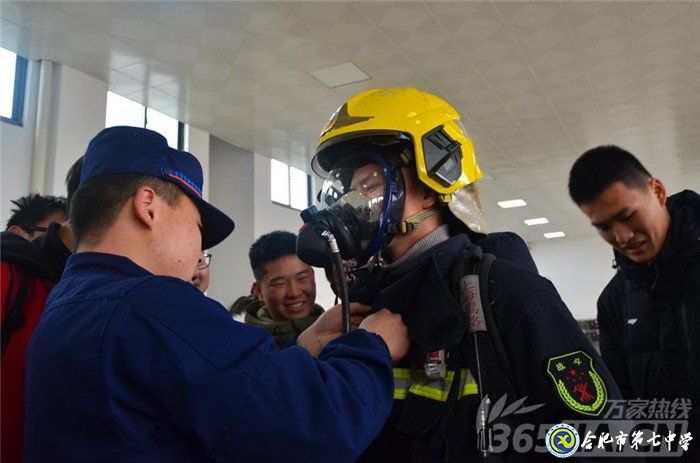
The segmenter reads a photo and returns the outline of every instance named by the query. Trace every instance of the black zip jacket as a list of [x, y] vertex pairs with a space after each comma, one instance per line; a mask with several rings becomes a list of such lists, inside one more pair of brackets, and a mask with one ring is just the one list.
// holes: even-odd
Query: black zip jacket
[[[617, 273], [604, 290], [598, 301], [598, 315], [602, 356], [625, 397], [629, 399], [678, 398], [691, 398], [694, 408], [700, 407], [700, 196], [692, 191], [686, 190], [669, 197], [667, 204], [671, 219], [666, 245], [661, 254], [648, 265], [636, 264], [615, 251]], [[698, 412], [692, 412], [691, 417], [691, 433], [696, 436]], [[690, 449], [698, 446], [698, 442], [691, 442]]]

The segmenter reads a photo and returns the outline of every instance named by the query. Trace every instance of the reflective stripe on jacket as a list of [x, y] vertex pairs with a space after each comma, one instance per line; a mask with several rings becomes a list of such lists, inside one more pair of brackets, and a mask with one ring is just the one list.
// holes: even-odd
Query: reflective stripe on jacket
[[[394, 368], [394, 400], [404, 400], [409, 393], [437, 401], [446, 402], [456, 371], [446, 371], [446, 378], [431, 379], [412, 376], [410, 368]], [[460, 369], [460, 378], [458, 400], [468, 395], [474, 395], [478, 393], [478, 389], [476, 381], [474, 377], [468, 369]]]

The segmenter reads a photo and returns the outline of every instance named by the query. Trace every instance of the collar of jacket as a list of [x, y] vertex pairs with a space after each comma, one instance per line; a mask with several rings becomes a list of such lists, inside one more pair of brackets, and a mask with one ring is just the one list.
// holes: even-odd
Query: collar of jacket
[[314, 304], [310, 313], [307, 317], [289, 320], [273, 320], [267, 308], [264, 303], [256, 299], [255, 301], [250, 303], [245, 309], [245, 322], [265, 329], [274, 334], [286, 335], [284, 334], [294, 335], [299, 334], [313, 323], [325, 310], [319, 305]]
[[669, 297], [676, 291], [672, 291], [687, 277], [687, 270], [694, 258], [700, 256], [700, 195], [690, 190], [685, 190], [668, 198], [667, 207], [671, 217], [671, 221], [666, 244], [661, 254], [649, 264], [638, 264], [628, 259], [619, 252], [615, 251], [616, 266], [623, 276], [635, 283], [649, 289], [653, 299], [661, 299]]

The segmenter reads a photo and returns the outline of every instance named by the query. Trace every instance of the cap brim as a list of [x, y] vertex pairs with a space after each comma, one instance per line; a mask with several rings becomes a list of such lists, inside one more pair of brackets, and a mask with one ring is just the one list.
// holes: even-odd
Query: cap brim
[[210, 249], [221, 242], [232, 233], [235, 227], [234, 221], [226, 214], [202, 199], [194, 195], [189, 195], [197, 206], [200, 213], [202, 224], [202, 249]]

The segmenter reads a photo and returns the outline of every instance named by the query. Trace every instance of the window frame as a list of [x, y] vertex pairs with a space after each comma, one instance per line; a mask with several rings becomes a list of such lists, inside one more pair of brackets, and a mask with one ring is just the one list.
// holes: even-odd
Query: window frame
[[[313, 178], [308, 174], [300, 169], [296, 169], [305, 173], [306, 180], [306, 204], [304, 208], [300, 209], [296, 207], [292, 206], [292, 192], [293, 184], [292, 186], [291, 166], [285, 162], [270, 157], [270, 177], [271, 181], [270, 194], [270, 200], [273, 204], [291, 209], [297, 211], [303, 211], [312, 205], [314, 200], [312, 192], [313, 186]], [[272, 189], [276, 183], [272, 181], [272, 163], [275, 162], [282, 164], [286, 167], [287, 187], [287, 191], [288, 203], [281, 202], [274, 199], [273, 200]]]
[[26, 90], [26, 86], [28, 66], [28, 59], [21, 56], [15, 53], [16, 57], [15, 71], [13, 93], [12, 114], [10, 118], [4, 116], [0, 116], [0, 121], [23, 127], [24, 106]]

